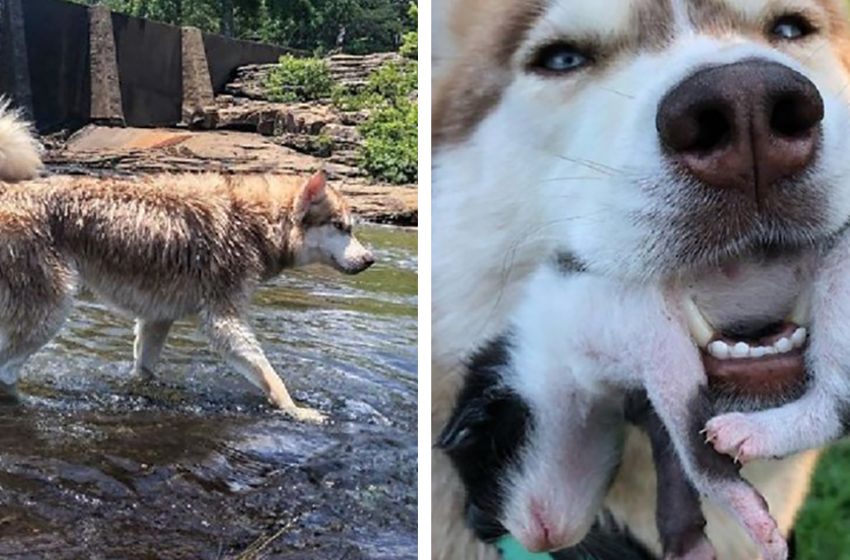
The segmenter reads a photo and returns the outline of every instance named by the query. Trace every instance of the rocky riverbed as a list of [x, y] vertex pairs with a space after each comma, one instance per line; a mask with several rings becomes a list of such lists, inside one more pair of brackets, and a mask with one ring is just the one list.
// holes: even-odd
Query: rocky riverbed
[[[52, 174], [150, 174], [213, 171], [225, 173], [253, 173], [262, 172], [306, 175], [320, 168], [327, 170], [331, 181], [349, 197], [355, 212], [367, 221], [408, 226], [418, 223], [417, 185], [393, 185], [371, 179], [359, 166], [358, 153], [363, 141], [356, 127], [367, 117], [363, 112], [340, 112], [329, 101], [308, 103], [275, 103], [266, 98], [263, 85], [272, 65], [251, 65], [239, 69], [223, 94], [216, 96], [214, 103], [193, 115], [183, 126], [171, 128], [135, 128], [91, 124], [71, 134], [61, 133], [45, 138], [47, 149], [45, 160]], [[396, 53], [380, 53], [366, 56], [336, 55], [328, 58], [329, 71], [338, 84], [355, 89], [363, 85], [374, 70], [399, 58]]]

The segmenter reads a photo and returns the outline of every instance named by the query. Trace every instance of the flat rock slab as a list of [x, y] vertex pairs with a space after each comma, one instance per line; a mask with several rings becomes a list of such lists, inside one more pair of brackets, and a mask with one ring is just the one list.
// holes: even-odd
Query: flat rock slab
[[349, 167], [299, 152], [279, 144], [272, 139], [248, 132], [224, 131], [195, 131], [161, 128], [154, 129], [118, 128], [90, 125], [75, 133], [64, 144], [50, 149], [45, 159], [50, 169], [57, 175], [149, 174], [191, 172], [254, 173], [276, 173], [306, 175], [323, 167], [333, 182], [348, 196], [353, 210], [367, 221], [405, 225], [416, 225], [418, 216], [417, 190], [414, 185], [403, 186], [375, 183], [364, 177], [351, 176]]

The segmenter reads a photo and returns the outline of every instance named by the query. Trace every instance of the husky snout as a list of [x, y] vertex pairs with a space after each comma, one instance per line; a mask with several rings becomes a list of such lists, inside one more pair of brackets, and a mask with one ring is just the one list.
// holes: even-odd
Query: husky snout
[[356, 237], [352, 235], [339, 262], [339, 267], [341, 271], [347, 274], [357, 274], [364, 271], [369, 268], [376, 262], [373, 253], [365, 247], [362, 244]]
[[807, 170], [814, 160], [818, 150], [824, 113], [824, 104], [816, 86], [807, 78], [783, 64], [762, 59], [748, 59], [734, 63], [702, 69], [679, 83], [661, 100], [656, 121], [660, 139], [667, 152], [667, 158], [701, 183], [731, 196], [742, 195], [755, 201], [757, 205], [778, 192], [773, 187], [782, 179], [797, 176]]

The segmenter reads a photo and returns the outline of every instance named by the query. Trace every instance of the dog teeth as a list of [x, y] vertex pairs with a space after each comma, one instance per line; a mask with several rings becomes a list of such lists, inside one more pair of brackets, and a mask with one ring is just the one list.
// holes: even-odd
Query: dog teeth
[[[713, 340], [717, 337], [713, 328], [698, 307], [692, 298], [686, 297], [683, 303], [683, 310], [690, 334], [694, 341], [716, 359], [722, 360], [751, 358], [756, 359], [774, 355], [787, 353], [795, 349], [802, 348], [805, 344], [809, 333], [805, 327], [798, 327], [790, 336], [781, 338], [769, 346], [753, 346], [743, 341], [732, 343], [721, 340]], [[809, 295], [805, 293], [799, 297], [794, 309], [788, 319], [799, 325], [808, 320], [809, 308]]]
[[804, 290], [798, 297], [792, 310], [786, 319], [794, 324], [801, 325], [808, 324], [810, 319], [810, 314], [811, 310], [810, 301], [811, 296], [808, 290]]
[[793, 349], [793, 345], [790, 339], [786, 337], [784, 337], [775, 342], [774, 346], [779, 353], [785, 353]]
[[708, 352], [714, 357], [721, 360], [749, 358], [760, 358], [773, 355], [787, 353], [804, 345], [807, 337], [807, 333], [806, 329], [801, 327], [795, 330], [791, 337], [784, 337], [778, 340], [771, 346], [751, 346], [745, 342], [738, 342], [732, 345], [720, 340], [710, 343], [707, 347]]
[[714, 341], [708, 345], [708, 350], [711, 355], [719, 359], [726, 359], [730, 357], [730, 348], [725, 342], [721, 341]]
[[743, 358], [748, 357], [750, 353], [750, 349], [749, 345], [743, 342], [738, 342], [732, 347], [731, 352], [731, 358]]
[[807, 336], [807, 330], [802, 327], [798, 327], [794, 332], [791, 337], [791, 341], [794, 348], [798, 348], [803, 346], [806, 340]]
[[691, 336], [697, 345], [704, 348], [711, 342], [714, 337], [714, 330], [703, 315], [692, 298], [686, 297], [683, 304], [683, 310]]
[[751, 349], [750, 353], [750, 357], [755, 358], [759, 358], [764, 357], [767, 353], [767, 348], [763, 346], [759, 346]]

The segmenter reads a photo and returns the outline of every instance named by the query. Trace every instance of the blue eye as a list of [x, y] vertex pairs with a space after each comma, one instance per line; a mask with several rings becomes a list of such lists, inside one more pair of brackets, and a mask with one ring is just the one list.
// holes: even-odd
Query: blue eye
[[582, 68], [591, 62], [590, 57], [586, 55], [576, 48], [568, 44], [562, 43], [555, 43], [544, 47], [537, 52], [533, 57], [530, 65], [532, 69], [549, 73], [568, 73]]
[[796, 40], [808, 36], [816, 31], [814, 27], [808, 20], [801, 16], [797, 15], [786, 15], [780, 17], [774, 21], [770, 32], [775, 38], [788, 41]]

